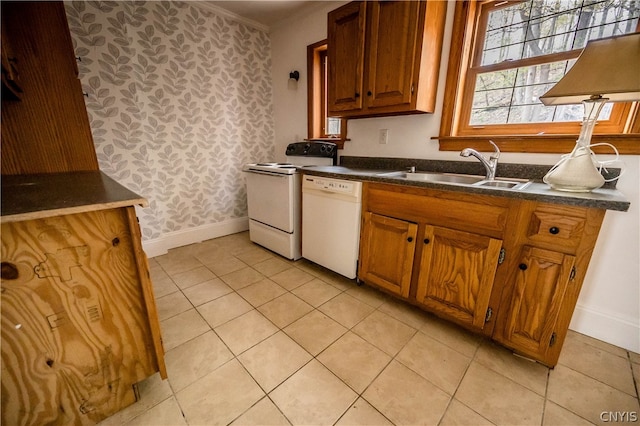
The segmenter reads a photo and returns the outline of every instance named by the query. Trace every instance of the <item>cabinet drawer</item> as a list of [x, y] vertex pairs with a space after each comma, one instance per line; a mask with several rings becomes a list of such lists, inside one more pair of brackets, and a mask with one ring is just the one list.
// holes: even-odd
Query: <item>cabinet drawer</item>
[[528, 240], [533, 243], [546, 243], [550, 244], [554, 247], [561, 247], [569, 249], [575, 249], [578, 247], [587, 221], [585, 209], [554, 206], [538, 206], [531, 216], [527, 233]]
[[414, 188], [381, 184], [368, 184], [365, 209], [383, 215], [413, 222], [424, 222], [434, 225], [495, 237], [501, 237], [506, 225], [509, 206], [508, 200], [498, 198], [453, 192]]

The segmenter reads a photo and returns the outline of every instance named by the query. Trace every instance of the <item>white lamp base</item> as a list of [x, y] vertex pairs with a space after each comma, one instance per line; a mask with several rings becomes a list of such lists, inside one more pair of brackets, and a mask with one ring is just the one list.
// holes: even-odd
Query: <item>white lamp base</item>
[[577, 146], [572, 153], [562, 158], [547, 174], [544, 178], [544, 182], [550, 185], [552, 189], [570, 192], [589, 192], [600, 187], [605, 183], [605, 179], [597, 169], [593, 161], [591, 154], [591, 149]]
[[562, 191], [579, 192], [588, 192], [601, 187], [606, 182], [596, 166], [596, 162], [593, 157], [593, 153], [590, 148], [590, 141], [597, 118], [602, 108], [608, 99], [600, 97], [596, 97], [583, 101], [584, 113], [580, 134], [571, 153], [562, 157], [556, 165], [552, 167], [543, 180], [554, 189]]

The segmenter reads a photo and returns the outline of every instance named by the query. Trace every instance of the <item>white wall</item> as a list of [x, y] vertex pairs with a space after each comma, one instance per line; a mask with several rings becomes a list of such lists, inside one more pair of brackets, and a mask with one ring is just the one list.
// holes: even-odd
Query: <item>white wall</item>
[[[640, 156], [625, 156], [626, 172], [617, 186], [628, 198], [632, 205], [628, 212], [607, 212], [571, 325], [571, 329], [636, 352], [640, 352], [640, 239]], [[286, 144], [306, 137], [306, 110], [307, 106], [306, 87], [306, 46], [326, 38], [326, 13], [344, 2], [333, 3], [319, 6], [311, 13], [280, 25], [272, 30], [273, 80], [277, 160], [283, 160]], [[348, 137], [352, 140], [346, 143], [342, 155], [454, 160], [462, 159], [454, 152], [439, 152], [438, 143], [430, 138], [438, 135], [442, 108], [442, 100], [453, 17], [453, 4], [449, 4], [438, 92], [437, 111], [431, 115], [422, 115], [350, 120], [348, 124]], [[549, 154], [502, 153], [501, 162], [541, 164], [554, 164], [560, 156]], [[302, 73], [297, 90], [287, 85], [288, 72], [296, 68]], [[385, 145], [378, 144], [378, 129], [389, 129], [389, 143]]]

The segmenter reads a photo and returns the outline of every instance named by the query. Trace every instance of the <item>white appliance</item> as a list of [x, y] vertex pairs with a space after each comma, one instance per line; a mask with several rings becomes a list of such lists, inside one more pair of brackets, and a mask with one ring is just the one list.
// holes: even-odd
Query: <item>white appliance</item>
[[362, 197], [362, 182], [313, 176], [303, 174], [302, 185], [302, 253], [303, 257], [351, 279], [356, 278], [359, 244]]
[[299, 171], [300, 167], [312, 165], [334, 165], [336, 157], [337, 149], [335, 143], [323, 142], [296, 142], [288, 145], [285, 153], [287, 162], [283, 163], [269, 162], [248, 164], [242, 169], [247, 173], [246, 177], [250, 240], [289, 259], [298, 260], [301, 256], [301, 175]]

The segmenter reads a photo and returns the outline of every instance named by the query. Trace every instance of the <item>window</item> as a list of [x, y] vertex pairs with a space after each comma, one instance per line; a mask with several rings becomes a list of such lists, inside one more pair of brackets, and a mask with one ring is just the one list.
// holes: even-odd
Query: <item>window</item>
[[308, 139], [323, 140], [329, 140], [338, 144], [341, 149], [346, 137], [346, 120], [327, 116], [328, 107], [327, 98], [327, 39], [307, 46], [308, 90]]
[[[530, 0], [526, 1], [468, 1], [456, 3], [453, 34], [464, 33], [464, 37], [453, 37], [440, 138], [441, 149], [458, 150], [472, 142], [494, 139], [504, 151], [539, 152], [566, 152], [570, 150], [578, 133], [583, 111], [582, 105], [546, 107], [537, 99], [557, 82], [573, 64], [588, 41], [633, 32], [639, 31], [640, 2], [636, 0]], [[621, 152], [640, 153], [640, 141], [637, 105], [628, 103], [607, 104], [601, 115], [595, 131], [620, 148], [621, 141], [624, 146]]]

